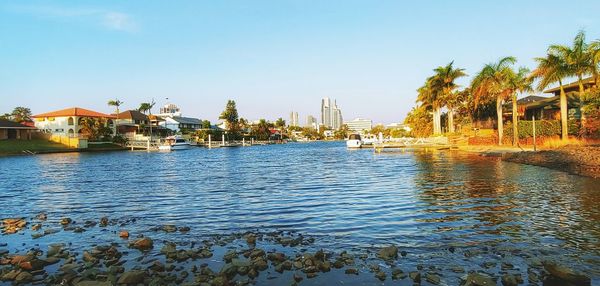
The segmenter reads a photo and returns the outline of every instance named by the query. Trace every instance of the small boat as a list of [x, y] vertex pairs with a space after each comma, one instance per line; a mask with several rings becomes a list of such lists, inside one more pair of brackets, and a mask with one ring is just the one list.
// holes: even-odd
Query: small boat
[[170, 136], [165, 138], [165, 143], [161, 145], [157, 148], [161, 151], [183, 150], [187, 149], [191, 146], [189, 142], [184, 139], [180, 136]]
[[346, 141], [346, 146], [349, 148], [361, 148], [363, 144], [361, 137], [359, 134], [351, 134], [347, 140]]

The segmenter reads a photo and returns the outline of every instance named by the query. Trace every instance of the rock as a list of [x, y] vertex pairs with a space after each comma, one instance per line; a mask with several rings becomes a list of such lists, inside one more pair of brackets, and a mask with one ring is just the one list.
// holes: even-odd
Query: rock
[[153, 243], [152, 239], [148, 238], [149, 237], [146, 237], [135, 240], [131, 245], [129, 246], [140, 250], [148, 250], [153, 248]]
[[325, 261], [325, 262], [319, 264], [319, 270], [323, 272], [329, 272], [331, 269], [331, 263], [329, 261]]
[[416, 283], [420, 283], [421, 281], [421, 276], [420, 272], [416, 271], [411, 271], [413, 272], [409, 272], [409, 276], [411, 280], [412, 280]]
[[261, 271], [266, 270], [268, 268], [268, 264], [267, 263], [264, 259], [260, 258], [258, 258], [252, 262], [255, 268]]
[[17, 276], [21, 273], [21, 270], [12, 270], [1, 276], [0, 280], [5, 281], [11, 281], [15, 280]]
[[190, 227], [186, 226], [182, 227], [180, 227], [177, 229], [181, 232], [185, 232], [183, 233], [188, 232], [191, 230]]
[[383, 248], [379, 251], [377, 256], [381, 259], [386, 260], [392, 260], [397, 258], [398, 256], [398, 249], [397, 247], [392, 245], [392, 246], [385, 247]]
[[109, 221], [108, 217], [102, 217], [100, 220], [100, 224], [98, 224], [102, 227], [106, 227], [108, 225]]
[[119, 236], [120, 238], [124, 238], [125, 239], [129, 237], [129, 232], [124, 230], [123, 230], [119, 232]]
[[96, 281], [86, 280], [84, 281], [80, 281], [74, 284], [76, 286], [112, 286], [112, 283], [109, 281]]
[[42, 225], [43, 224], [40, 223], [32, 225], [31, 229], [34, 231], [37, 231], [41, 229]]
[[22, 271], [14, 278], [15, 283], [20, 284], [28, 283], [32, 281], [33, 279], [33, 275], [28, 272]]
[[313, 278], [319, 275], [315, 272], [310, 272], [312, 273], [306, 273], [306, 277], [309, 279]]
[[40, 213], [34, 217], [38, 220], [43, 221], [47, 220], [47, 214], [44, 213]]
[[146, 274], [144, 271], [134, 270], [135, 271], [130, 271], [123, 273], [120, 277], [117, 282], [117, 284], [139, 284], [144, 282], [144, 277], [145, 279]]
[[251, 245], [255, 245], [256, 243], [256, 236], [254, 234], [250, 234], [246, 236], [246, 240], [247, 244]]
[[591, 278], [581, 273], [579, 273], [572, 269], [562, 265], [557, 264], [553, 262], [543, 262], [544, 269], [551, 274], [550, 275], [559, 280], [577, 285], [591, 285]]
[[237, 273], [237, 267], [230, 263], [228, 263], [224, 265], [223, 266], [219, 273], [226, 276], [230, 279], [234, 277]]
[[177, 227], [174, 225], [163, 225], [162, 228], [162, 230], [169, 233], [171, 232], [175, 232], [177, 231]]
[[9, 218], [7, 219], [3, 219], [2, 222], [2, 230], [4, 234], [12, 234], [16, 233], [25, 227], [27, 224], [26, 220], [23, 218]]
[[503, 286], [516, 286], [519, 284], [515, 276], [510, 274], [506, 274], [502, 276], [501, 281]]
[[296, 282], [299, 282], [303, 280], [303, 279], [302, 275], [298, 273], [294, 273], [293, 278]]
[[348, 268], [345, 270], [345, 274], [351, 274], [358, 275], [359, 273], [357, 269], [355, 268]]
[[429, 273], [425, 275], [426, 281], [427, 281], [435, 285], [439, 285], [441, 281], [441, 279], [438, 275], [430, 273]]
[[375, 273], [375, 277], [381, 281], [385, 281], [386, 277], [386, 273], [382, 271], [379, 271]]
[[231, 262], [233, 259], [238, 257], [238, 253], [234, 250], [230, 250], [226, 252], [223, 258], [224, 261], [227, 262]]
[[393, 268], [392, 271], [392, 280], [397, 280], [406, 278], [407, 276], [408, 275], [404, 274], [402, 270], [398, 268]]
[[9, 250], [7, 249], [0, 249], [0, 256], [3, 256], [9, 253]]
[[69, 225], [72, 221], [72, 219], [67, 217], [66, 218], [62, 218], [60, 221], [60, 224], [64, 226]]
[[465, 282], [462, 286], [485, 286], [496, 285], [496, 282], [489, 276], [484, 274], [478, 273], [470, 273], [467, 277]]

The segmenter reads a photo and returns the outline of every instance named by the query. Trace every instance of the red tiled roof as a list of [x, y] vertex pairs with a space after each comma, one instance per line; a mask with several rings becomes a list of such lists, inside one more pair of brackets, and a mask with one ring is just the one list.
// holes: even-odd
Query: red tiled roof
[[102, 113], [78, 107], [73, 107], [75, 108], [70, 108], [56, 111], [39, 114], [32, 116], [33, 118], [48, 117], [64, 117], [69, 116], [92, 117], [115, 118], [115, 116]]

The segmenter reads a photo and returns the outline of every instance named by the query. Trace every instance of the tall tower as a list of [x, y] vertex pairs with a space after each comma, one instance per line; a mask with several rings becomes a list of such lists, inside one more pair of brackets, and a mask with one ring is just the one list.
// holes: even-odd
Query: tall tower
[[322, 99], [321, 108], [321, 121], [320, 123], [326, 127], [331, 127], [331, 100], [328, 98], [324, 98]]

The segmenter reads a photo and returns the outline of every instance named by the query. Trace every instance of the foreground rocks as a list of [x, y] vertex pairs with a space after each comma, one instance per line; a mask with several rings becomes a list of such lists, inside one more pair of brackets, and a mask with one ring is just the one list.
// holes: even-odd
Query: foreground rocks
[[[315, 238], [288, 232], [252, 232], [215, 235], [198, 239], [188, 234], [190, 227], [168, 224], [155, 227], [144, 234], [122, 230], [125, 222], [105, 217], [80, 223], [67, 218], [55, 218], [49, 222], [43, 217], [7, 219], [5, 225], [15, 227], [15, 232], [4, 234], [18, 236], [22, 232], [40, 233], [50, 228], [74, 236], [73, 241], [92, 232], [100, 243], [76, 248], [71, 242], [50, 243], [44, 246], [0, 243], [0, 280], [13, 285], [37, 284], [92, 285], [245, 285], [253, 284], [294, 285], [300, 284], [320, 285], [329, 279], [349, 285], [386, 283], [440, 285], [521, 285], [525, 283], [536, 286], [548, 282], [556, 283], [550, 285], [591, 285], [591, 279], [588, 275], [555, 261], [537, 259], [538, 254], [531, 254], [519, 249], [507, 249], [494, 246], [445, 247], [435, 250], [435, 257], [452, 257], [462, 265], [448, 265], [428, 262], [427, 255], [401, 246], [391, 245], [362, 249], [344, 250], [330, 250], [317, 247]], [[29, 222], [41, 225], [34, 229], [25, 227]], [[518, 264], [511, 258], [526, 260], [527, 264]], [[86, 232], [76, 232], [76, 228], [83, 228]]]

